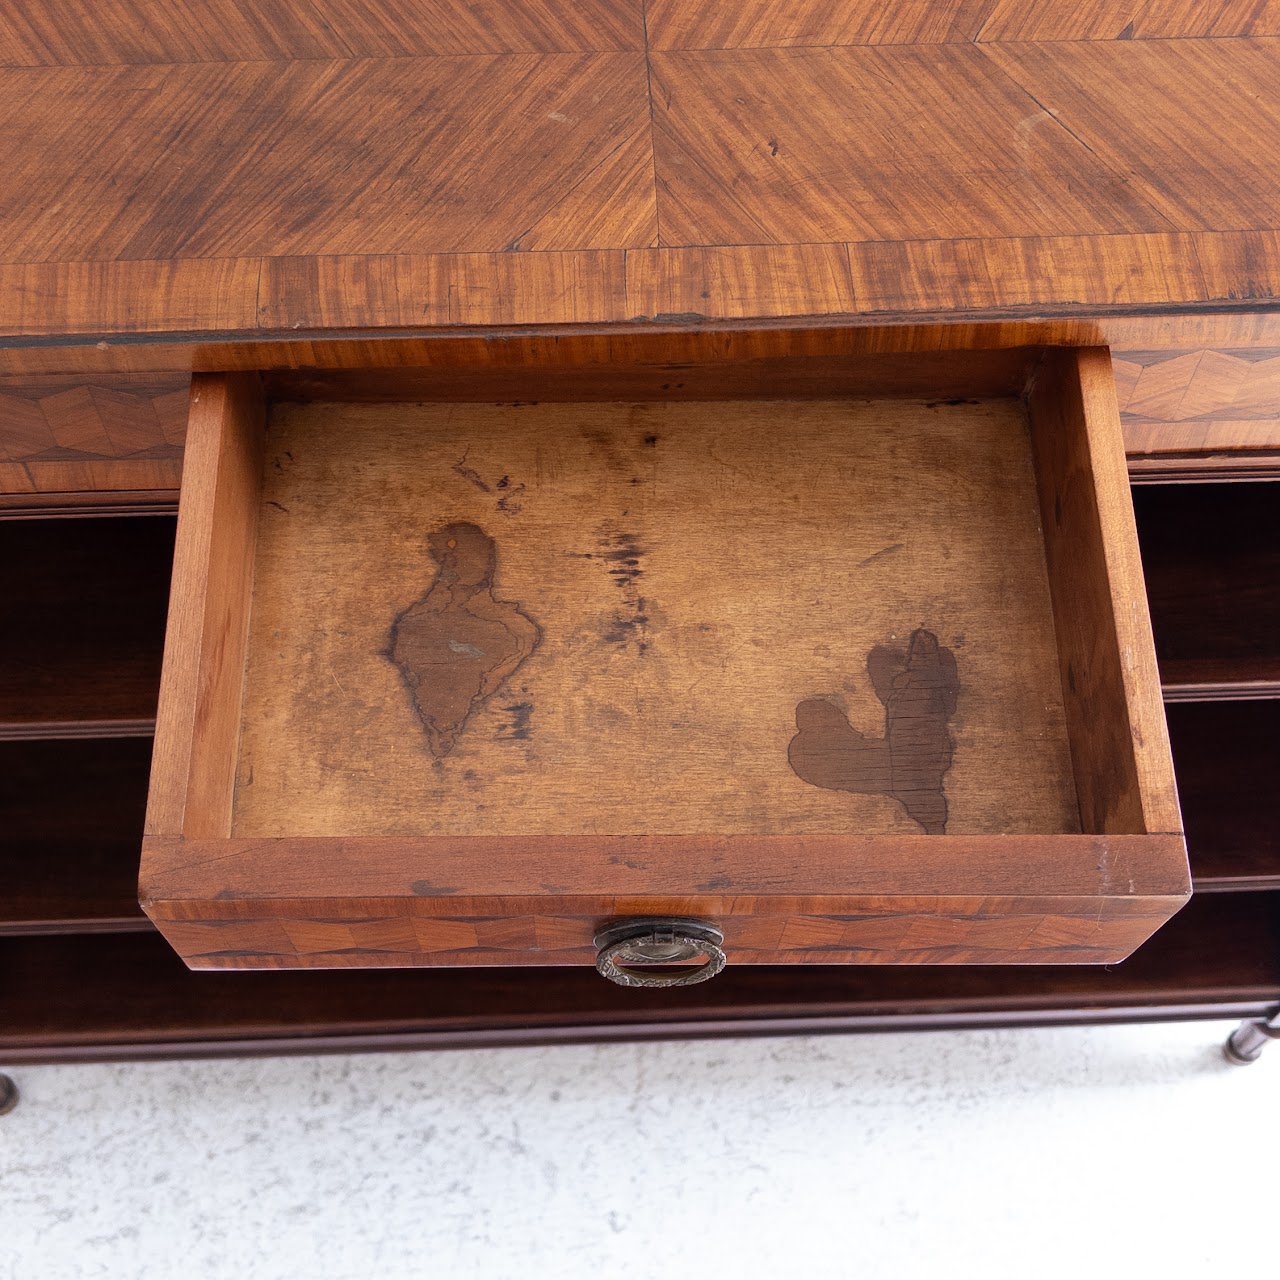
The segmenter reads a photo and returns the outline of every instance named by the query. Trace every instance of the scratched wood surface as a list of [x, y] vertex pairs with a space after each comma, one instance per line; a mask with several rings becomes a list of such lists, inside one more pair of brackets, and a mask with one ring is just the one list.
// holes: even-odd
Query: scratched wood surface
[[616, 324], [675, 315], [706, 324], [731, 319], [929, 318], [1022, 312], [1061, 316], [1260, 305], [1280, 290], [1275, 244], [1280, 174], [1280, 6], [1273, 1], [1101, 0], [1071, 7], [1034, 0], [915, 0], [892, 6], [866, 1], [589, 0], [572, 6], [514, 0], [346, 3], [339, 1], [10, 0], [0, 6], [0, 129], [8, 143], [0, 190], [0, 340], [124, 334], [173, 337], [506, 324]]
[[[235, 835], [895, 832], [1068, 832], [1078, 829], [1025, 411], [1014, 400], [956, 404], [911, 402], [464, 406], [280, 405], [273, 410], [257, 557], [234, 825]], [[890, 785], [869, 785], [864, 772], [893, 739], [933, 742], [932, 783], [899, 771], [896, 789], [930, 786], [946, 804], [913, 814]], [[843, 729], [823, 779], [802, 776], [787, 755], [813, 746], [815, 699]], [[938, 649], [946, 650], [957, 689], [930, 702]]]

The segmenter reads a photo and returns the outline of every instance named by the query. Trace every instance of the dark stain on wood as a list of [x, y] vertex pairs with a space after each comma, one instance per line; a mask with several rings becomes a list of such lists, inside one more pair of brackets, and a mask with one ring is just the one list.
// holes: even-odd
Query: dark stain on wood
[[621, 593], [623, 607], [612, 612], [601, 634], [606, 643], [623, 647], [634, 642], [638, 653], [643, 656], [648, 650], [648, 636], [651, 613], [645, 597], [641, 594], [640, 583], [644, 576], [643, 561], [646, 551], [635, 534], [605, 530], [601, 536], [600, 548], [595, 557], [605, 562], [608, 575]]
[[453, 471], [482, 492], [490, 493], [491, 489], [488, 483], [472, 468], [466, 466], [466, 454], [451, 467]]
[[428, 880], [421, 879], [413, 882], [410, 887], [412, 892], [415, 896], [440, 896], [455, 895], [460, 892], [458, 886], [438, 885]]
[[[542, 635], [538, 626], [516, 603], [496, 599], [492, 591], [497, 560], [496, 542], [474, 523], [451, 523], [428, 535], [429, 551], [439, 570], [427, 593], [397, 617], [392, 626], [389, 653], [405, 681], [435, 757], [441, 760], [451, 751], [470, 717], [500, 689], [536, 648]], [[524, 703], [524, 737], [532, 708]]]
[[522, 741], [531, 738], [531, 719], [534, 705], [527, 700], [503, 705], [501, 709], [508, 715], [508, 721], [499, 726], [499, 732], [503, 740]]
[[607, 536], [599, 556], [608, 564], [608, 573], [618, 587], [624, 591], [634, 586], [643, 575], [642, 558], [645, 552], [634, 535], [624, 533]]
[[896, 553], [904, 548], [905, 544], [901, 543], [895, 543], [884, 548], [858, 562], [858, 568], [866, 567], [888, 556]]
[[943, 785], [954, 751], [948, 724], [956, 709], [959, 686], [955, 657], [929, 630], [919, 629], [912, 634], [907, 651], [879, 645], [868, 656], [867, 669], [873, 688], [885, 708], [885, 732], [882, 738], [869, 738], [851, 726], [841, 708], [826, 698], [805, 699], [796, 709], [797, 733], [790, 743], [787, 758], [799, 778], [820, 787], [857, 793], [888, 795], [898, 801], [927, 834], [944, 834], [947, 820], [947, 802]]
[[495, 487], [501, 494], [496, 504], [496, 510], [503, 515], [513, 516], [519, 513], [523, 508], [521, 497], [527, 487], [522, 483], [513, 483], [508, 475], [503, 475], [497, 483]]

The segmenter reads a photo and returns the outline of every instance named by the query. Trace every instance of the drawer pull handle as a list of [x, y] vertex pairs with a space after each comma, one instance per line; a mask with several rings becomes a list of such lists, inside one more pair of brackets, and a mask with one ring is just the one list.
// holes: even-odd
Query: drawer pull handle
[[[601, 975], [619, 985], [635, 987], [668, 987], [687, 986], [706, 981], [720, 973], [726, 964], [722, 931], [701, 921], [658, 918], [640, 918], [616, 922], [600, 930], [594, 939], [598, 952], [596, 966]], [[704, 964], [689, 968], [686, 962], [704, 957]], [[652, 965], [671, 966], [661, 969], [638, 967]]]

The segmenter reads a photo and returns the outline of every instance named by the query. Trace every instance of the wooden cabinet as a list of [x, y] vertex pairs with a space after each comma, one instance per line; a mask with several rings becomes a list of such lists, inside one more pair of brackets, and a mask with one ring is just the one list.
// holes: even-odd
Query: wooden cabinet
[[[252, 23], [186, 17], [140, 34], [107, 6], [31, 0], [21, 30], [0, 27], [0, 110], [12, 141], [0, 192], [0, 1059], [1263, 1013], [1280, 1003], [1280, 901], [1274, 787], [1280, 597], [1273, 479], [1280, 469], [1280, 235], [1275, 218], [1277, 41], [1250, 5], [1204, 23], [1193, 6], [916, 5], [901, 22], [880, 3], [759, 3], [731, 22], [714, 6], [616, 0], [531, 18], [524, 0], [440, 0], [424, 24], [377, 0], [303, 31], [288, 4], [257, 0]], [[643, 911], [686, 913], [722, 929], [731, 962], [713, 982], [666, 992], [616, 989], [589, 969], [595, 927]], [[167, 601], [179, 482], [183, 487], [171, 607]]]
[[[66, 667], [81, 689], [63, 737], [48, 738], [49, 716], [38, 716], [40, 739], [9, 731], [1, 854], [4, 870], [0, 1057], [12, 1061], [97, 1056], [520, 1042], [683, 1034], [722, 1034], [1263, 1013], [1280, 997], [1280, 869], [1272, 844], [1279, 817], [1272, 785], [1279, 701], [1258, 696], [1253, 669], [1238, 666], [1193, 703], [1165, 669], [1167, 711], [1194, 881], [1193, 900], [1124, 963], [1108, 965], [731, 965], [715, 981], [693, 989], [658, 992], [621, 990], [580, 967], [471, 967], [223, 974], [190, 971], [133, 903], [152, 742], [122, 737], [116, 707], [97, 698], [122, 650], [85, 644], [80, 662]], [[1280, 493], [1273, 484], [1150, 484], [1144, 468], [1135, 468], [1145, 483], [1132, 490], [1160, 656], [1193, 642], [1210, 658], [1215, 640], [1200, 629], [1201, 613], [1169, 602], [1210, 597], [1223, 581], [1252, 586], [1230, 594], [1219, 654], [1227, 662], [1244, 636], [1263, 642], [1280, 583], [1266, 571], [1277, 530], [1267, 517]], [[38, 651], [37, 629], [58, 610], [43, 604], [57, 582], [98, 581], [105, 598], [135, 602], [138, 653], [158, 671], [173, 529], [171, 514], [0, 521], [6, 548], [20, 548], [31, 588], [9, 588], [10, 643]], [[1196, 555], [1187, 528], [1207, 535]]]

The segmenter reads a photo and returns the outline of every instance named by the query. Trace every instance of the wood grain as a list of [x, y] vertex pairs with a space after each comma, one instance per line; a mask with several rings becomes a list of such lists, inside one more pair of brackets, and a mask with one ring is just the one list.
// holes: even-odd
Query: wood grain
[[[923, 386], [936, 399], [974, 399], [1022, 395], [1038, 355], [1037, 349], [878, 351], [865, 348], [857, 331], [827, 332], [793, 329], [708, 333], [611, 335], [605, 338], [495, 339], [418, 345], [423, 364], [341, 369], [316, 367], [273, 371], [265, 377], [273, 399], [284, 401], [356, 401], [366, 403], [438, 402], [456, 403], [761, 399], [918, 398]], [[393, 354], [374, 343], [374, 355]]]
[[1280, 35], [1280, 7], [1272, 0], [1217, 0], [1211, 5], [1192, 0], [1091, 0], [1067, 6], [1041, 0], [996, 0], [990, 5], [977, 39], [984, 41], [1032, 41], [1036, 42], [1098, 40], [1139, 41], [1215, 37]]
[[[1164, 233], [1117, 236], [1026, 236], [1003, 239], [947, 239], [866, 241], [848, 245], [854, 295], [859, 313], [902, 313], [933, 307], [943, 296], [956, 311], [984, 312], [1066, 304], [1100, 310], [1115, 306], [1158, 308], [1173, 297], [1199, 302], [1265, 301], [1274, 291], [1267, 265], [1280, 242], [1275, 232], [1205, 233]], [[1109, 343], [1129, 345], [1120, 326], [1107, 329]], [[1144, 327], [1151, 336], [1161, 331], [1150, 319]]]
[[[990, 320], [974, 314], [932, 323], [889, 317], [843, 317], [831, 324], [803, 318], [759, 324], [697, 324], [670, 319], [660, 323], [572, 328], [562, 326], [381, 333], [367, 326], [342, 334], [295, 331], [294, 337], [264, 333], [255, 336], [161, 335], [105, 337], [89, 345], [76, 338], [0, 348], [0, 375], [28, 378], [73, 372], [78, 376], [129, 373], [236, 371], [432, 370], [452, 366], [501, 370], [512, 364], [556, 370], [581, 363], [599, 370], [613, 361], [621, 367], [694, 364], [709, 367], [748, 361], [756, 368], [769, 357], [846, 359], [922, 352], [932, 361], [949, 352], [954, 368], [941, 379], [952, 379], [964, 363], [960, 353], [1005, 351], [1040, 346], [1110, 346], [1121, 352], [1203, 349], [1243, 350], [1280, 348], [1280, 312], [1254, 311], [1088, 315], [1046, 318], [1038, 312], [1018, 319]], [[934, 386], [936, 365], [922, 365], [922, 382]], [[870, 394], [895, 394], [892, 385], [907, 386], [902, 380]]]
[[[1275, 41], [1276, 6], [1097, 3], [1069, 8], [1034, 3], [778, 4], [650, 6], [652, 55], [642, 46], [639, 4], [605, 0], [572, 7], [382, 1], [368, 9], [318, 0], [301, 10], [269, 0], [221, 0], [215, 7], [43, 0], [0, 27], [0, 47], [25, 65], [0, 69], [0, 126], [15, 142], [0, 193], [0, 341], [166, 335], [204, 346], [177, 367], [213, 369], [211, 337], [508, 325], [601, 325], [676, 317], [687, 323], [943, 320], [966, 314], [1107, 317], [1107, 325], [1059, 339], [1148, 350], [1195, 347], [1193, 316], [1173, 315], [1174, 343], [1154, 315], [1125, 320], [1116, 311], [1261, 306], [1278, 293], [1274, 184], [1256, 176], [1280, 169]], [[13, 373], [172, 368], [95, 350], [54, 357], [4, 353]]]
[[0, 10], [0, 66], [45, 66], [311, 60], [521, 52], [559, 52], [642, 49], [644, 41], [641, 0], [577, 0], [570, 6], [547, 0], [470, 0], [466, 4], [440, 0], [371, 0], [355, 5], [339, 0], [121, 0], [41, 0], [37, 3]]
[[1130, 482], [1135, 485], [1272, 480], [1280, 478], [1280, 450], [1260, 450], [1216, 453], [1166, 453], [1133, 455], [1129, 460]]
[[[869, 655], [927, 625], [957, 657], [962, 692], [952, 727], [958, 746], [947, 780], [951, 833], [1074, 831], [1077, 822], [1025, 419], [1019, 404], [761, 402], [490, 406], [279, 406], [273, 410], [258, 552], [234, 827], [241, 836], [619, 832], [918, 831], [894, 799], [826, 791], [800, 780], [786, 763], [801, 701], [829, 698], [872, 736], [883, 732], [884, 709], [866, 673]], [[542, 640], [502, 691], [474, 709], [443, 762], [430, 748], [395, 661], [394, 624], [436, 578], [438, 530], [467, 523], [494, 543], [493, 597], [536, 621]], [[458, 616], [459, 679], [495, 655], [463, 615]]]
[[1280, 35], [1280, 7], [1272, 0], [1228, 0], [1210, 5], [1184, 0], [1093, 0], [1067, 5], [1044, 0], [904, 0], [889, 6], [870, 0], [744, 0], [730, 6], [713, 0], [648, 0], [646, 8], [649, 43], [653, 49], [714, 49], [875, 44], [925, 44], [977, 41], [1125, 40]]
[[[49, 517], [83, 517], [150, 514], [176, 515], [178, 500], [178, 489], [131, 490], [108, 487], [100, 490], [78, 491], [58, 491], [40, 495], [31, 491], [5, 492], [0, 488], [0, 519], [37, 519]], [[0, 481], [4, 480], [4, 471], [0, 466]]]
[[1204, 349], [1186, 352], [1116, 352], [1113, 361], [1127, 449], [1132, 453], [1228, 453], [1240, 450], [1280, 451], [1280, 350], [1268, 349], [1242, 352]]
[[745, 0], [733, 5], [716, 4], [713, 0], [646, 0], [648, 43], [652, 50], [686, 50], [858, 45], [869, 44], [912, 45], [972, 40], [993, 0], [905, 0], [892, 6], [878, 5], [865, 0], [798, 0], [794, 3], [779, 3], [775, 0]]
[[302, 328], [339, 329], [387, 325], [406, 328], [481, 325], [530, 326], [621, 321], [628, 318], [625, 255], [619, 252], [590, 251], [575, 253], [506, 253], [421, 256], [361, 256], [269, 259], [262, 264], [259, 322], [264, 331]]
[[1274, 40], [1156, 40], [983, 45], [986, 55], [1079, 139], [1113, 173], [1139, 191], [1170, 229], [1226, 230], [1274, 227], [1280, 189], [1280, 48]]
[[[941, 398], [1019, 394], [1029, 376], [1034, 349], [1010, 345], [1068, 336], [1046, 325], [973, 326], [656, 332], [640, 330], [596, 335], [273, 344], [241, 349], [217, 348], [209, 359], [233, 367], [310, 365], [272, 379], [273, 394], [283, 398], [389, 400], [582, 399], [875, 396], [909, 394], [925, 383]], [[0, 510], [87, 509], [99, 494], [117, 493], [116, 503], [175, 503], [190, 377], [184, 373], [142, 372], [0, 377]], [[1118, 351], [1112, 359], [1131, 473], [1153, 479], [1269, 474], [1280, 465], [1280, 348], [1257, 346], [1256, 318], [1214, 335], [1240, 347]], [[698, 289], [685, 294], [629, 293], [628, 306], [652, 309], [706, 305], [707, 288], [718, 288], [716, 308], [750, 309], [740, 302], [772, 278], [803, 288], [805, 259], [787, 248], [707, 250]], [[410, 294], [394, 305], [396, 276], [341, 272], [319, 289], [315, 262], [281, 259], [267, 274], [272, 306], [289, 310], [311, 289], [342, 304], [322, 317], [330, 325], [418, 309]], [[490, 281], [505, 277], [504, 296], [514, 302], [539, 295], [539, 264], [567, 255], [507, 255], [493, 266]], [[894, 253], [884, 253], [876, 270], [887, 285], [953, 270], [958, 281], [967, 278], [954, 255], [923, 268], [917, 255], [910, 271], [893, 269]], [[485, 306], [485, 269], [476, 262], [473, 289], [449, 288], [449, 296]], [[1079, 243], [1063, 242], [1052, 271], [1078, 260]], [[1026, 279], [1048, 280], [1052, 273], [1043, 261], [1028, 261]], [[753, 275], [748, 254], [773, 263], [771, 271]], [[1134, 281], [1149, 279], [1135, 262], [1124, 267]], [[143, 357], [166, 364], [156, 348], [141, 348]], [[574, 277], [547, 289], [574, 289]], [[661, 277], [650, 275], [642, 287], [656, 288]], [[980, 353], [961, 344], [995, 344]], [[998, 290], [969, 300], [991, 302]], [[87, 353], [74, 351], [69, 363], [87, 359]], [[118, 349], [90, 353], [115, 359]], [[865, 272], [867, 255], [854, 258]]]
[[651, 59], [659, 223], [664, 244], [778, 243], [1151, 232], [1170, 229], [1168, 220], [1153, 208], [1142, 189], [1111, 168], [973, 46], [941, 45], [926, 50], [909, 46], [653, 54]]
[[[253, 259], [194, 260], [172, 259], [165, 261], [50, 261], [0, 264], [0, 333], [9, 338], [36, 335], [139, 333], [149, 334], [252, 331], [258, 327], [257, 297], [261, 264]], [[162, 367], [153, 358], [131, 365], [107, 358], [100, 366], [64, 354], [37, 368], [8, 366], [5, 373], [91, 372], [104, 367], [113, 371], [151, 371]], [[0, 201], [21, 201], [21, 193], [0, 194]], [[191, 370], [189, 359], [177, 368]]]
[[[243, 707], [234, 687], [221, 700], [242, 718], [230, 841], [222, 799], [205, 830], [151, 828], [140, 877], [146, 911], [193, 965], [215, 967], [587, 963], [600, 920], [635, 913], [692, 913], [725, 922], [738, 963], [1098, 963], [1125, 956], [1184, 902], [1189, 883], [1171, 786], [1152, 746], [1132, 748], [1126, 727], [1148, 710], [1133, 688], [1141, 654], [1109, 685], [1104, 677], [1107, 618], [1093, 624], [1104, 658], [1078, 664], [1096, 719], [1122, 720], [1135, 784], [1072, 778], [1025, 417], [1018, 402], [789, 402], [783, 436], [777, 403], [277, 405], [268, 437]], [[879, 795], [821, 785], [786, 757], [800, 713], [818, 700], [875, 736], [874, 704], [889, 705], [888, 753], [928, 737], [924, 755]], [[910, 679], [941, 663], [941, 651], [895, 657], [894, 638], [931, 626], [955, 657], [941, 761], [929, 708], [908, 698]], [[1116, 488], [1102, 449], [1113, 444], [1124, 487], [1118, 420], [1098, 426], [1098, 387], [1074, 410], [1064, 410], [1091, 439], [1088, 479]], [[491, 654], [493, 623], [521, 616], [538, 644]], [[405, 650], [396, 623], [430, 612], [430, 643]], [[1120, 515], [1113, 497], [1094, 498], [1094, 525], [1111, 533]], [[1100, 762], [1099, 724], [1085, 723], [1087, 768]], [[1075, 837], [1078, 802], [1107, 837]], [[442, 700], [454, 666], [467, 705]], [[431, 683], [427, 702], [401, 682], [405, 671]], [[217, 757], [236, 759], [225, 711]], [[1130, 652], [1141, 637], [1139, 618], [1123, 634]], [[1105, 584], [1131, 580], [1108, 564]], [[932, 786], [941, 804], [915, 803]]]
[[[1203, 345], [1275, 347], [1280, 338], [1280, 318], [1266, 313], [1160, 314], [1168, 308], [1261, 305], [1280, 288], [1274, 265], [1280, 235], [1268, 231], [898, 242], [531, 253], [318, 256], [297, 258], [0, 265], [0, 334], [9, 340], [67, 335], [145, 335], [148, 347], [109, 343], [76, 347], [0, 349], [0, 373], [18, 375], [269, 367], [298, 360], [356, 366], [406, 362], [392, 353], [423, 350], [398, 332], [472, 326], [525, 327], [604, 326], [627, 320], [682, 328], [751, 319], [811, 324], [824, 319], [874, 329], [916, 323], [928, 346], [1104, 343], [1130, 350], [1188, 349]], [[993, 319], [1031, 310], [1036, 317], [1023, 324], [1000, 324]], [[957, 330], [949, 340], [937, 328], [943, 319]], [[367, 330], [364, 342], [333, 331]], [[1135, 305], [1149, 314], [1125, 315]]]
[[1065, 701], [1083, 830], [1179, 832], [1181, 825], [1134, 519], [1109, 354], [1103, 349], [1049, 353], [1032, 389], [1029, 405]]
[[242, 688], [266, 415], [258, 376], [242, 375], [197, 375], [192, 381], [185, 475], [179, 512], [157, 719], [153, 770], [146, 831], [159, 834], [226, 835], [230, 819], [240, 692]]
[[649, 116], [643, 55], [630, 53], [525, 55], [0, 71], [0, 129], [15, 140], [0, 197], [0, 220], [6, 226], [0, 260], [10, 263], [107, 260], [224, 259], [269, 256], [623, 247], [654, 243], [652, 169], [635, 161], [648, 156]]
[[778, 318], [828, 313], [853, 313], [859, 308], [851, 284], [848, 255], [842, 245], [718, 246], [699, 249], [659, 249], [630, 251], [626, 261], [626, 312], [629, 318], [700, 320], [713, 316], [740, 320], [765, 313]]
[[0, 13], [0, 66], [58, 66], [320, 59], [497, 53], [641, 50], [648, 43], [656, 50], [862, 44], [927, 44], [954, 41], [1048, 41], [1260, 36], [1280, 34], [1280, 10], [1273, 0], [1225, 0], [1210, 6], [1187, 0], [1093, 0], [1070, 7], [1036, 0], [904, 0], [890, 7], [864, 0], [744, 0], [730, 7], [712, 0], [589, 0], [569, 6], [500, 0], [464, 4], [447, 0], [375, 0], [355, 7], [340, 0], [217, 0], [207, 4], [185, 0], [114, 0], [110, 5], [81, 0], [44, 0]]
[[[150, 837], [144, 842], [142, 902], [150, 917], [190, 964], [198, 968], [355, 967], [425, 964], [591, 964], [592, 938], [602, 919], [638, 915], [694, 915], [722, 923], [732, 963], [958, 964], [1093, 963], [1122, 959], [1182, 905], [1187, 893], [1184, 846], [1178, 837], [955, 837], [917, 837], [593, 837], [191, 841]], [[549, 877], [554, 881], [532, 897], [528, 886]], [[429, 867], [436, 881], [408, 880]], [[689, 890], [692, 874], [711, 878]]]
[[176, 489], [180, 483], [182, 446], [185, 437], [189, 378], [183, 375], [140, 375], [0, 378], [0, 492], [50, 493], [102, 489]]
[[582, 967], [513, 969], [469, 968], [358, 971], [191, 973], [160, 936], [17, 938], [0, 941], [0, 962], [9, 978], [0, 989], [0, 1051], [8, 1063], [371, 1050], [837, 1032], [1264, 1015], [1280, 997], [1280, 956], [1274, 944], [1280, 921], [1280, 894], [1199, 895], [1130, 960], [1118, 966], [897, 966], [868, 970], [843, 966], [731, 966], [714, 982], [675, 991], [622, 990]]

